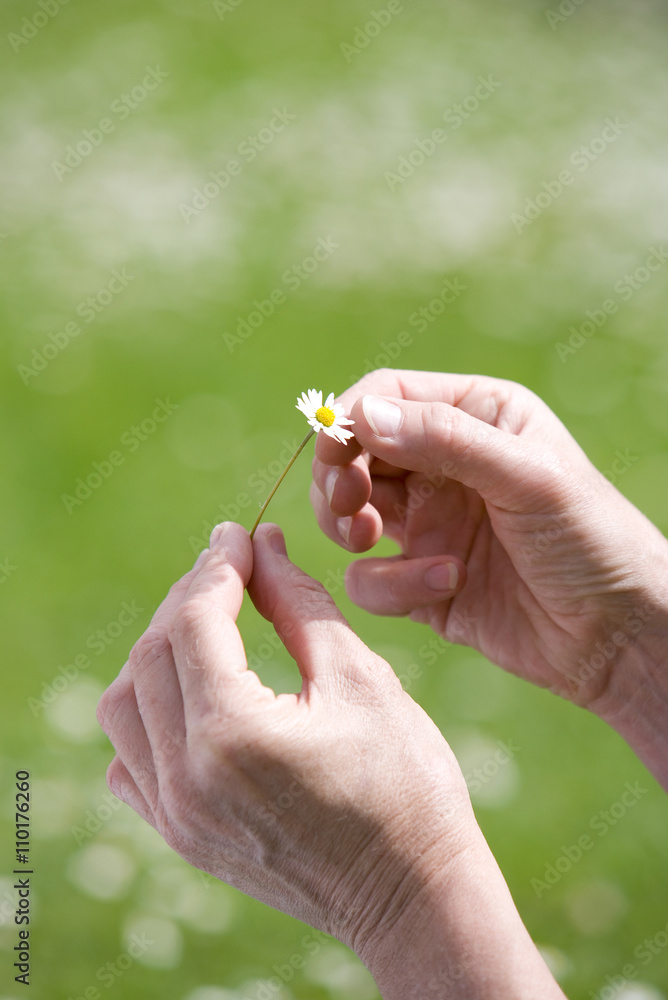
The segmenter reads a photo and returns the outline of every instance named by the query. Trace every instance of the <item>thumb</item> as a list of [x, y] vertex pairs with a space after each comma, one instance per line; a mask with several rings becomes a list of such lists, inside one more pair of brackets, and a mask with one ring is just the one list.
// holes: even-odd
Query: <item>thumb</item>
[[254, 537], [253, 573], [247, 588], [254, 605], [263, 617], [272, 622], [280, 639], [296, 662], [304, 680], [343, 680], [346, 688], [364, 686], [363, 681], [373, 684], [384, 673], [393, 674], [389, 665], [370, 650], [355, 633], [323, 586], [305, 573], [288, 559], [282, 531], [277, 525], [266, 523], [259, 527]]
[[538, 448], [534, 443], [487, 423], [448, 403], [438, 402], [419, 402], [396, 398], [365, 395], [353, 405], [351, 415], [355, 422], [355, 435], [360, 444], [375, 457], [396, 467], [425, 474], [442, 485], [446, 479], [453, 479], [477, 491], [483, 498], [507, 509], [527, 511], [533, 499], [544, 504], [547, 486], [554, 483], [554, 466], [545, 462], [545, 448]]

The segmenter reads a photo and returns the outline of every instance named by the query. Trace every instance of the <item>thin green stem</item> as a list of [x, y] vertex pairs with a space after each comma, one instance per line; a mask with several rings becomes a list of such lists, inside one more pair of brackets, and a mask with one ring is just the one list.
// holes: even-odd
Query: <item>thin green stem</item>
[[250, 538], [252, 539], [256, 529], [269, 503], [289, 470], [311, 437], [315, 434], [315, 430], [311, 429], [297, 449], [295, 453], [278, 479], [263, 505], [255, 522], [250, 532]]

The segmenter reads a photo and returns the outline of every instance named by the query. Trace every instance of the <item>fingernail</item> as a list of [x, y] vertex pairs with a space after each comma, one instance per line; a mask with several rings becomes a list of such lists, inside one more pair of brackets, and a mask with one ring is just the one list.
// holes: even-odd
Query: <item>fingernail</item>
[[211, 550], [219, 548], [226, 533], [228, 522], [222, 522], [215, 526], [211, 533], [210, 538], [209, 546]]
[[367, 395], [363, 397], [363, 412], [374, 433], [381, 437], [391, 437], [398, 431], [402, 418], [402, 412], [400, 407], [379, 397]]
[[348, 545], [349, 543], [353, 519], [352, 516], [343, 518], [339, 518], [336, 523], [339, 534]]
[[456, 565], [452, 563], [440, 563], [432, 566], [426, 570], [424, 577], [425, 584], [431, 589], [438, 591], [447, 591], [456, 589], [458, 578], [458, 573]]
[[283, 534], [279, 531], [273, 531], [269, 537], [269, 543], [275, 553], [283, 556], [287, 556], [287, 551]]
[[336, 468], [332, 468], [327, 474], [325, 481], [325, 491], [328, 503], [331, 504], [333, 494], [339, 475], [339, 470]]

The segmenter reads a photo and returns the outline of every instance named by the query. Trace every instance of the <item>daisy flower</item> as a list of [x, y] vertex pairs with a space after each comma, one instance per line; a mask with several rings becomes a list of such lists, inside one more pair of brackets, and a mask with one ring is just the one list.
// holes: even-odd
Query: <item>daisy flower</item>
[[274, 495], [283, 479], [310, 438], [321, 430], [344, 445], [354, 435], [347, 427], [354, 424], [353, 420], [345, 417], [343, 405], [334, 403], [334, 393], [330, 393], [324, 404], [322, 391], [311, 389], [298, 398], [296, 406], [306, 417], [311, 428], [280, 476], [262, 507], [258, 516], [250, 532], [251, 539], [270, 501]]
[[353, 425], [354, 421], [346, 417], [343, 406], [334, 402], [334, 393], [330, 393], [323, 405], [323, 392], [310, 389], [307, 393], [303, 392], [301, 398], [297, 402], [296, 407], [304, 414], [316, 433], [322, 430], [328, 435], [345, 444], [349, 438], [354, 436], [352, 432], [348, 430], [346, 425]]

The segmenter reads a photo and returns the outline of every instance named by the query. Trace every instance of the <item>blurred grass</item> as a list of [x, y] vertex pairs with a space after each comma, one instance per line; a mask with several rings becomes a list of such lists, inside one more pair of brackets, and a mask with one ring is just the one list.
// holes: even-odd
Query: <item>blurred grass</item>
[[[366, 1000], [375, 994], [360, 966], [334, 943], [310, 955], [300, 943], [309, 930], [224, 886], [201, 879], [122, 806], [80, 845], [71, 832], [104, 802], [110, 746], [94, 724], [93, 707], [174, 579], [192, 564], [196, 538], [244, 493], [253, 501], [238, 518], [249, 527], [264, 495], [252, 481], [304, 430], [292, 402], [307, 386], [342, 391], [408, 329], [415, 338], [392, 363], [395, 367], [489, 373], [527, 384], [551, 405], [601, 469], [608, 469], [618, 448], [638, 458], [616, 484], [666, 532], [666, 279], [661, 270], [563, 364], [555, 349], [666, 236], [665, 6], [586, 1], [552, 31], [541, 4], [412, 4], [347, 64], [340, 49], [369, 18], [370, 7], [349, 0], [327, 7], [246, 0], [221, 19], [209, 2], [99, 5], [73, 0], [15, 52], [8, 37], [41, 8], [23, 0], [3, 3], [0, 225], [2, 470], [0, 553], [15, 568], [1, 587], [5, 657], [2, 740], [4, 877], [11, 876], [11, 775], [28, 767], [34, 779], [34, 970], [31, 997], [79, 997], [93, 984], [108, 996], [217, 1000], [258, 996], [258, 983], [297, 952], [310, 958], [280, 996]], [[449, 647], [432, 664], [419, 654], [428, 630], [401, 620], [376, 620], [360, 612], [338, 588], [334, 596], [362, 638], [402, 671], [417, 661], [422, 671], [410, 689], [464, 758], [503, 739], [522, 748], [476, 803], [478, 816], [530, 931], [550, 955], [569, 997], [589, 996], [634, 958], [634, 947], [666, 927], [667, 801], [630, 752], [595, 719], [496, 670], [475, 652]], [[331, 584], [348, 559], [319, 534], [308, 503], [309, 459], [304, 455], [273, 502], [270, 516], [284, 527], [291, 556], [311, 574]], [[539, 900], [530, 884], [636, 779], [649, 790], [638, 805]], [[384, 176], [490, 73], [501, 86], [403, 185], [390, 192]], [[617, 115], [630, 127], [520, 235], [510, 219]], [[39, 374], [23, 383], [18, 368], [123, 266], [136, 278]], [[188, 225], [178, 208], [270, 120], [277, 106], [298, 116]], [[247, 341], [229, 352], [223, 338], [327, 236], [342, 244]], [[157, 64], [169, 76], [70, 173], [58, 182], [52, 166]], [[106, 989], [95, 973], [127, 948], [128, 920], [162, 919], [161, 940], [181, 943], [147, 953]], [[31, 713], [28, 703], [82, 652], [91, 664], [47, 712]], [[120, 447], [124, 463], [69, 515], [61, 498]], [[445, 278], [459, 278], [467, 290], [422, 333], [407, 318], [437, 295]], [[167, 397], [180, 408], [133, 452], [120, 441]], [[144, 611], [98, 656], [86, 643], [132, 600]], [[16, 928], [0, 926], [4, 995], [21, 995], [10, 970]], [[268, 626], [246, 604], [239, 619], [249, 653], [261, 647]], [[295, 668], [281, 650], [262, 670], [279, 689], [295, 685]], [[129, 878], [94, 888], [104, 873], [105, 844], [120, 850]], [[668, 949], [639, 971], [642, 982], [667, 989]], [[151, 879], [171, 879], [177, 888], [160, 896]]]

